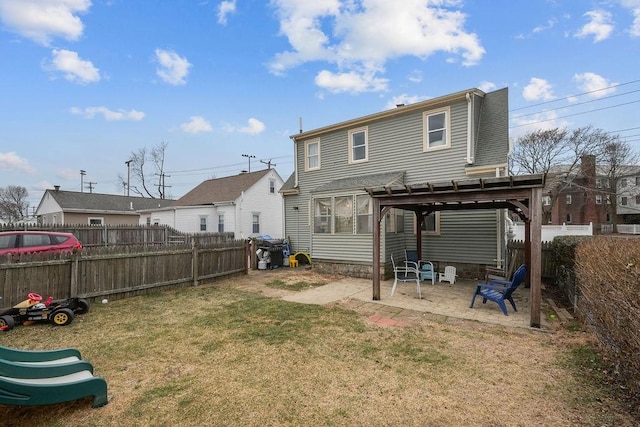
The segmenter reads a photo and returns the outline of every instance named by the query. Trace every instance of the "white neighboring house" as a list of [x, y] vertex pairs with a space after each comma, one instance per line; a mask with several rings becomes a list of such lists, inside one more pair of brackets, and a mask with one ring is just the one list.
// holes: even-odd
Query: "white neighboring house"
[[275, 169], [266, 169], [260, 171], [247, 173], [204, 181], [168, 207], [150, 210], [140, 210], [140, 224], [159, 224], [168, 225], [181, 232], [189, 233], [220, 232], [232, 232], [237, 240], [260, 235], [269, 235], [274, 239], [283, 239], [283, 199], [279, 191], [284, 182]]

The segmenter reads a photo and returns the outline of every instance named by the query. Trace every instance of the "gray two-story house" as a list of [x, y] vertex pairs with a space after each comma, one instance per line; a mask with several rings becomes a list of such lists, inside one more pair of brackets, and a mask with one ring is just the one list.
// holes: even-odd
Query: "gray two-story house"
[[[294, 251], [305, 251], [310, 254], [316, 269], [364, 277], [372, 277], [373, 238], [373, 201], [367, 189], [401, 185], [409, 189], [416, 184], [506, 176], [509, 149], [508, 126], [508, 88], [488, 93], [473, 88], [463, 91], [331, 125], [291, 136], [295, 153], [295, 170], [281, 189], [284, 199], [285, 235], [289, 237]], [[411, 210], [393, 208], [387, 211], [381, 223], [380, 259], [382, 267], [389, 264], [391, 253], [397, 259], [404, 259], [404, 249], [414, 249], [420, 243], [422, 259], [433, 261], [442, 268], [446, 265], [457, 265], [459, 271], [473, 274], [486, 265], [499, 265], [503, 261], [505, 248], [504, 209], [445, 210], [432, 212], [421, 222]], [[421, 233], [415, 227], [422, 222]]]

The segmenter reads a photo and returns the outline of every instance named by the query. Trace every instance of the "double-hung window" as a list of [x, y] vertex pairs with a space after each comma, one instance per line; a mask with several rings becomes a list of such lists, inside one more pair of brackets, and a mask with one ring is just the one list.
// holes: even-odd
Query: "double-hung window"
[[207, 231], [207, 217], [205, 216], [200, 216], [199, 219], [199, 230], [205, 232], [203, 231]]
[[450, 137], [450, 111], [448, 107], [443, 109], [433, 111], [425, 112], [423, 116], [424, 136], [423, 149], [426, 151], [448, 148], [451, 146]]
[[305, 142], [305, 166], [306, 170], [314, 170], [320, 168], [320, 140], [318, 139]]
[[256, 234], [260, 233], [260, 214], [258, 213], [253, 213], [252, 216], [252, 233]]
[[342, 197], [335, 197], [335, 233], [344, 233], [353, 234], [353, 196], [346, 196]]
[[316, 199], [314, 203], [314, 233], [331, 233], [332, 231], [331, 223], [332, 211], [332, 202], [331, 198], [324, 198], [320, 199]]
[[349, 136], [349, 162], [352, 163], [363, 162], [368, 160], [368, 132], [367, 128], [358, 128], [360, 129], [350, 130], [348, 134]]
[[224, 233], [224, 214], [219, 214], [218, 217], [218, 232], [222, 233], [223, 231]]
[[367, 195], [357, 195], [356, 198], [357, 211], [357, 215], [356, 234], [365, 234], [372, 233], [373, 229], [373, 224], [372, 207], [371, 198]]

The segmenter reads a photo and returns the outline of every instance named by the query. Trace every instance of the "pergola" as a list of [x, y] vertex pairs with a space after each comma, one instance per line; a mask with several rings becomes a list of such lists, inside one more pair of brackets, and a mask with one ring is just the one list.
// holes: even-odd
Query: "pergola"
[[413, 211], [417, 221], [416, 234], [418, 254], [421, 258], [422, 240], [421, 231], [425, 216], [432, 212], [441, 211], [484, 209], [506, 209], [517, 214], [525, 223], [525, 262], [528, 268], [528, 282], [530, 286], [531, 313], [530, 326], [540, 328], [541, 287], [541, 260], [542, 190], [546, 181], [543, 174], [455, 180], [447, 182], [427, 183], [406, 185], [400, 184], [365, 189], [373, 200], [373, 300], [380, 300], [380, 285], [381, 221], [390, 208], [396, 208]]

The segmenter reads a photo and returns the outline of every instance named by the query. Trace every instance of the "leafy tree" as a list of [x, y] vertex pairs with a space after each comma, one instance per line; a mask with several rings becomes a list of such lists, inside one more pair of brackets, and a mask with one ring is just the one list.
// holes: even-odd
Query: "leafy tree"
[[26, 200], [28, 196], [28, 192], [26, 188], [21, 186], [11, 186], [3, 187], [5, 188], [0, 187], [0, 217], [6, 221], [11, 222], [16, 222], [28, 216], [29, 203]]
[[162, 142], [149, 150], [145, 147], [132, 152], [130, 156], [129, 170], [130, 176], [126, 177], [119, 173], [117, 177], [118, 188], [126, 192], [127, 188], [127, 184], [129, 181], [129, 194], [137, 195], [143, 197], [166, 199], [166, 193], [164, 166], [166, 150], [168, 143]]

